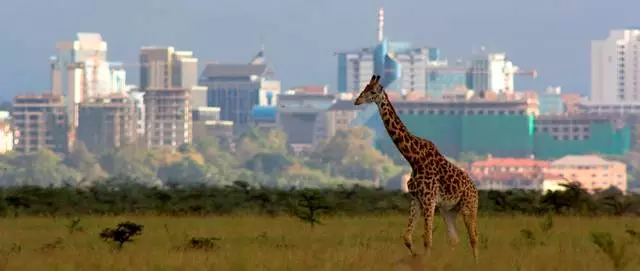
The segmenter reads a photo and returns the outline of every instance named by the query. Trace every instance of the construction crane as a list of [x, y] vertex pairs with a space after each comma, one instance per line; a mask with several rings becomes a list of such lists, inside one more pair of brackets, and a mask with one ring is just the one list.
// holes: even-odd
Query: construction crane
[[[538, 74], [536, 70], [520, 70], [519, 68], [511, 66], [505, 66], [502, 71], [504, 75], [504, 83], [505, 89], [502, 90], [506, 93], [511, 93], [514, 91], [510, 87], [511, 78], [514, 76], [530, 76], [536, 78]], [[435, 67], [428, 67], [427, 71], [443, 72], [450, 73], [461, 73], [484, 74], [489, 74], [491, 71], [485, 71], [459, 67], [437, 66]]]

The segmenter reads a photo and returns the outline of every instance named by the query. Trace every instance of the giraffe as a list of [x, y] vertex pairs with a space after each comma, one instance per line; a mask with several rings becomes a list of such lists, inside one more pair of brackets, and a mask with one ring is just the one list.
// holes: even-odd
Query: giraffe
[[404, 232], [404, 243], [413, 257], [417, 255], [413, 247], [412, 234], [421, 210], [424, 218], [424, 232], [423, 237], [426, 256], [430, 255], [432, 243], [433, 223], [436, 208], [438, 208], [446, 225], [449, 238], [454, 248], [459, 242], [455, 222], [458, 213], [462, 214], [475, 260], [478, 261], [477, 236], [477, 228], [478, 190], [467, 173], [446, 159], [439, 151], [435, 144], [431, 141], [412, 135], [397, 114], [384, 89], [379, 83], [380, 76], [374, 74], [371, 79], [354, 102], [355, 105], [375, 103], [377, 107], [385, 128], [397, 148], [413, 169], [407, 185], [411, 198], [408, 224]]

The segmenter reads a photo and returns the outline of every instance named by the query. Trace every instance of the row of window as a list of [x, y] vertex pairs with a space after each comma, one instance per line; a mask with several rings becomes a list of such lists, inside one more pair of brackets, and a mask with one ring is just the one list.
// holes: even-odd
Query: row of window
[[519, 110], [503, 110], [481, 109], [426, 109], [399, 109], [398, 113], [402, 115], [525, 115], [526, 111], [521, 109]]
[[572, 135], [574, 136], [565, 135], [561, 136], [557, 135], [553, 135], [552, 138], [557, 141], [572, 141], [585, 140], [589, 140], [591, 136], [587, 135]]
[[563, 128], [557, 127], [539, 127], [535, 126], [534, 128], [534, 132], [544, 132], [542, 133], [552, 132], [556, 133], [559, 132], [563, 132], [567, 133], [571, 131], [574, 132], [581, 132], [589, 133], [591, 128], [587, 127], [561, 127]]

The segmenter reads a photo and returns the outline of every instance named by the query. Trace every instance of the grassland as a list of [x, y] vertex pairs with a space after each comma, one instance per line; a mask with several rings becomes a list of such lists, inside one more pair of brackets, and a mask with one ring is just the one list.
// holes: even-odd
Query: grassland
[[[537, 232], [542, 218], [518, 216], [514, 217], [482, 217], [478, 227], [482, 237], [479, 266], [475, 268], [462, 224], [458, 226], [462, 242], [455, 251], [449, 246], [442, 222], [438, 217], [431, 260], [410, 258], [400, 239], [407, 218], [395, 216], [340, 217], [323, 219], [324, 224], [312, 228], [293, 218], [281, 217], [273, 218], [253, 216], [218, 217], [171, 217], [149, 216], [113, 217], [84, 217], [79, 224], [85, 231], [70, 233], [68, 227], [70, 220], [65, 218], [23, 217], [0, 219], [1, 270], [235, 270], [403, 270], [409, 270], [410, 265], [425, 270], [591, 270], [597, 271], [613, 270], [609, 258], [591, 242], [590, 233], [596, 231], [610, 232], [618, 243], [631, 238], [624, 232], [628, 227], [640, 230], [640, 220], [633, 218], [617, 218], [555, 217], [553, 227], [545, 236]], [[127, 220], [144, 225], [143, 233], [118, 252], [97, 236], [101, 230]], [[213, 237], [219, 237], [218, 248], [211, 250], [177, 250], [192, 237]], [[632, 260], [629, 270], [640, 265], [640, 245], [630, 243], [625, 250]], [[531, 229], [536, 233], [535, 244], [527, 244], [519, 232], [523, 229]], [[418, 247], [422, 247], [421, 230], [423, 225], [417, 225], [414, 242]]]

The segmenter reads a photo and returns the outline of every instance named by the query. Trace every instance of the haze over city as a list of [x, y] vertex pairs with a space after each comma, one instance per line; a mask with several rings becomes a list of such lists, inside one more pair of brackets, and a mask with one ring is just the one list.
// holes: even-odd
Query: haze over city
[[[74, 39], [76, 32], [99, 32], [109, 44], [109, 59], [137, 63], [140, 46], [153, 44], [191, 49], [201, 61], [246, 62], [264, 42], [268, 60], [285, 88], [305, 84], [329, 84], [331, 90], [336, 88], [336, 58], [332, 52], [372, 46], [376, 41], [376, 9], [384, 6], [386, 14], [385, 36], [393, 40], [410, 42], [416, 46], [436, 46], [450, 61], [460, 57], [466, 60], [474, 47], [484, 46], [491, 51], [505, 51], [513, 63], [525, 69], [536, 69], [540, 75], [537, 79], [518, 77], [518, 88], [541, 90], [550, 85], [559, 85], [566, 91], [589, 93], [589, 48], [591, 39], [605, 39], [610, 29], [634, 26], [639, 1], [557, 0], [521, 1], [494, 0], [478, 1], [334, 1], [210, 1], [124, 0], [102, 1], [38, 1], [27, 0], [5, 2], [0, 9], [0, 48], [6, 65], [0, 66], [0, 80], [3, 84], [0, 98], [7, 100], [19, 92], [39, 92], [49, 89], [49, 68], [46, 60], [54, 54], [56, 41]], [[136, 85], [138, 76], [138, 69], [128, 69], [129, 79]]]

